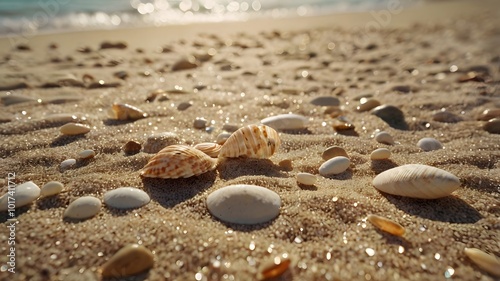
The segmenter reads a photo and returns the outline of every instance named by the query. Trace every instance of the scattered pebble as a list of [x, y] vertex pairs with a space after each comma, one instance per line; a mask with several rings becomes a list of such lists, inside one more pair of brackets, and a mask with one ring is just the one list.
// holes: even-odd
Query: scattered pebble
[[477, 119], [483, 121], [488, 121], [494, 118], [500, 118], [500, 108], [495, 108], [491, 109], [487, 109], [482, 112], [478, 117]]
[[135, 141], [128, 141], [125, 145], [123, 145], [122, 149], [126, 155], [131, 155], [139, 153], [142, 147], [141, 144]]
[[[29, 102], [34, 102], [38, 100], [32, 97], [16, 94], [9, 94], [11, 95], [7, 95], [0, 97], [1, 102], [6, 106], [12, 105], [20, 103]], [[10, 90], [8, 89], [0, 89], [1, 90]]]
[[231, 133], [237, 131], [240, 127], [236, 125], [232, 124], [229, 124], [227, 123], [223, 125], [222, 130], [227, 131], [225, 132], [229, 132]]
[[497, 277], [500, 277], [500, 260], [498, 257], [489, 254], [483, 251], [476, 248], [464, 248], [464, 252], [468, 258], [472, 260], [475, 264], [483, 270]]
[[230, 133], [222, 133], [218, 135], [216, 139], [216, 143], [220, 145], [223, 145], [232, 134]]
[[58, 194], [63, 190], [64, 186], [61, 182], [55, 181], [51, 181], [47, 183], [41, 188], [41, 196], [45, 197], [54, 195]]
[[301, 172], [302, 173], [298, 173], [296, 177], [298, 183], [305, 185], [313, 185], [316, 183], [317, 179], [318, 178], [314, 175], [309, 173]]
[[174, 63], [174, 64], [172, 67], [172, 71], [177, 71], [193, 69], [198, 67], [198, 63], [196, 61], [194, 57], [191, 57], [187, 58], [181, 59]]
[[422, 199], [434, 199], [447, 196], [460, 187], [460, 181], [458, 177], [446, 171], [430, 166], [418, 164], [409, 164], [387, 170], [374, 177], [373, 184], [376, 189], [389, 194]]
[[86, 125], [77, 123], [70, 122], [60, 127], [60, 132], [64, 135], [76, 135], [85, 134], [89, 132], [90, 132], [90, 127]]
[[371, 110], [376, 107], [382, 104], [377, 100], [372, 98], [361, 98], [360, 101], [360, 105], [356, 107], [356, 110], [359, 112], [363, 112]]
[[82, 220], [85, 219], [90, 218], [96, 215], [100, 210], [101, 206], [101, 202], [98, 198], [91, 196], [83, 196], [71, 202], [65, 211], [63, 217], [65, 218]]
[[229, 137], [220, 150], [219, 157], [224, 158], [235, 158], [239, 157], [258, 158], [263, 159], [271, 157], [279, 148], [281, 144], [280, 138], [277, 132], [272, 128], [265, 125], [249, 125], [239, 129]]
[[281, 204], [281, 200], [278, 194], [264, 187], [253, 185], [230, 185], [217, 190], [208, 195], [206, 201], [209, 212], [218, 219], [225, 222], [241, 224], [256, 224], [268, 222], [279, 215]]
[[207, 125], [208, 121], [207, 120], [203, 118], [198, 117], [194, 120], [193, 124], [194, 128], [199, 129], [205, 129]]
[[328, 160], [335, 157], [339, 156], [343, 156], [348, 158], [348, 154], [347, 153], [342, 147], [336, 146], [330, 146], [332, 147], [328, 147], [322, 154], [322, 158], [325, 160]]
[[405, 228], [398, 223], [394, 221], [387, 218], [370, 214], [372, 215], [368, 215], [367, 220], [374, 225], [374, 226], [383, 231], [396, 236], [403, 236], [405, 233]]
[[332, 127], [335, 131], [339, 132], [344, 131], [354, 130], [355, 128], [355, 126], [347, 120], [344, 120], [336, 119], [334, 120], [333, 121]]
[[280, 256], [274, 257], [270, 261], [263, 263], [259, 270], [258, 280], [275, 280], [279, 277], [289, 268], [291, 261], [286, 253]]
[[216, 143], [212, 143], [206, 142], [204, 143], [200, 143], [195, 145], [194, 148], [195, 148], [203, 152], [209, 156], [213, 158], [217, 158], [222, 147], [222, 146]]
[[100, 46], [100, 49], [125, 49], [127, 48], [127, 44], [123, 42], [110, 42], [104, 41], [106, 42], [102, 42]]
[[319, 171], [320, 175], [327, 177], [326, 176], [334, 175], [342, 173], [348, 169], [350, 164], [350, 162], [349, 158], [342, 156], [337, 156], [330, 159], [325, 162], [320, 166]]
[[390, 158], [391, 154], [390, 150], [386, 148], [378, 148], [371, 153], [370, 158], [372, 160], [384, 160]]
[[285, 160], [281, 160], [278, 164], [280, 167], [284, 169], [289, 171], [293, 169], [293, 164], [291, 160], [289, 159], [283, 159]]
[[380, 131], [382, 132], [378, 132], [375, 136], [375, 140], [380, 143], [385, 144], [392, 145], [395, 143], [392, 136], [387, 132], [385, 131]]
[[483, 129], [488, 132], [494, 134], [500, 134], [500, 118], [494, 118], [492, 119], [491, 119], [486, 123], [483, 125]]
[[398, 108], [394, 106], [390, 105], [381, 105], [374, 108], [371, 112], [372, 114], [380, 118], [384, 121], [390, 126], [397, 129], [402, 130], [406, 130], [408, 129], [408, 125], [405, 120], [403, 112]]
[[261, 123], [277, 130], [293, 130], [302, 129], [306, 128], [308, 123], [308, 119], [302, 115], [294, 114], [282, 114], [280, 115], [272, 116], [261, 120]]
[[72, 166], [76, 165], [76, 159], [67, 159], [63, 161], [62, 161], [60, 165], [60, 169], [65, 170], [72, 167]]
[[187, 109], [193, 105], [193, 102], [182, 102], [177, 106], [177, 110], [182, 111], [186, 110]]
[[145, 205], [150, 202], [150, 196], [145, 192], [143, 190], [131, 187], [121, 187], [116, 189], [109, 191], [104, 194], [103, 200], [106, 205], [113, 208], [122, 209], [133, 209], [141, 207]]
[[143, 151], [147, 153], [157, 153], [162, 149], [170, 145], [172, 145], [180, 143], [180, 138], [177, 134], [170, 132], [166, 132], [162, 133], [154, 134], [147, 138], [143, 146]]
[[84, 150], [79, 153], [79, 158], [84, 159], [88, 159], [93, 158], [96, 154], [94, 150], [88, 149], [86, 150]]
[[433, 138], [423, 138], [418, 141], [417, 146], [421, 148], [422, 150], [427, 152], [430, 151], [436, 150], [443, 149], [443, 146], [437, 139]]
[[462, 121], [463, 119], [459, 116], [455, 114], [445, 110], [441, 110], [434, 113], [433, 112], [432, 118], [434, 121], [446, 123], [456, 123]]
[[[16, 185], [16, 186], [13, 192], [7, 193], [0, 197], [0, 211], [6, 211], [9, 209], [18, 208], [29, 204], [35, 200], [40, 196], [41, 191], [39, 187], [34, 183], [31, 180], [22, 184]], [[14, 200], [13, 202], [12, 197]]]
[[136, 120], [144, 118], [146, 118], [148, 115], [138, 108], [130, 105], [128, 104], [113, 104], [112, 107], [111, 117], [114, 119], [123, 121], [126, 120]]
[[338, 98], [330, 96], [321, 96], [315, 98], [310, 101], [311, 104], [319, 106], [338, 106], [340, 105], [340, 101]]
[[132, 244], [123, 247], [108, 260], [101, 268], [101, 274], [103, 278], [116, 278], [132, 276], [150, 269], [154, 264], [154, 257], [150, 250], [141, 245], [136, 244]]
[[338, 106], [328, 106], [327, 108], [326, 106], [323, 113], [328, 115], [333, 118], [336, 118], [344, 114], [344, 111]]

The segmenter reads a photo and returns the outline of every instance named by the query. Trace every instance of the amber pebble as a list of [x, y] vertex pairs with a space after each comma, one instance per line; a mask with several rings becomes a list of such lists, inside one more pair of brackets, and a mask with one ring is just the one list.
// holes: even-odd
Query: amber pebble
[[335, 131], [339, 131], [354, 130], [355, 128], [356, 127], [352, 124], [351, 123], [339, 120], [335, 120], [332, 126]]
[[403, 227], [399, 224], [398, 223], [384, 217], [379, 216], [375, 215], [368, 215], [367, 220], [371, 223], [376, 227], [385, 232], [398, 236], [403, 236], [405, 232], [405, 228]]
[[283, 255], [275, 257], [272, 262], [271, 264], [264, 265], [263, 269], [260, 270], [259, 275], [259, 280], [271, 280], [280, 276], [289, 268], [291, 261], [291, 260], [287, 258], [288, 254], [283, 254]]
[[492, 109], [487, 109], [482, 112], [477, 118], [478, 120], [487, 121], [494, 118], [500, 118], [500, 108], [494, 108]]
[[493, 118], [486, 123], [484, 124], [483, 129], [488, 132], [494, 134], [500, 134], [500, 118]]
[[356, 110], [359, 112], [369, 111], [370, 110], [382, 104], [378, 101], [379, 100], [368, 98], [361, 98], [360, 101], [360, 105], [356, 107]]
[[141, 144], [135, 141], [128, 141], [122, 148], [122, 149], [125, 153], [130, 155], [138, 153], [141, 149], [142, 148]]
[[154, 261], [154, 257], [150, 250], [141, 245], [134, 244], [125, 246], [121, 249], [114, 255], [102, 266], [101, 273], [103, 278], [108, 278], [125, 277], [134, 275], [140, 273], [149, 269], [153, 267]]

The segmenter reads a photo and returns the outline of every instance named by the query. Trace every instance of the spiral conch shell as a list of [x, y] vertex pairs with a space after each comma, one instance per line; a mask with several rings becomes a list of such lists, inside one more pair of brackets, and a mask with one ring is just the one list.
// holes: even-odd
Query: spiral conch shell
[[204, 142], [205, 143], [200, 143], [195, 145], [194, 148], [195, 148], [203, 152], [209, 156], [213, 158], [217, 158], [222, 146], [216, 143]]
[[272, 128], [265, 125], [248, 125], [250, 126], [243, 127], [234, 132], [227, 140], [222, 147], [219, 153], [219, 157], [230, 158], [242, 157], [255, 158], [268, 158], [274, 154], [278, 149], [281, 143], [278, 133]]
[[204, 173], [215, 169], [217, 161], [213, 159], [201, 151], [192, 147], [183, 145], [170, 145], [161, 150], [148, 162], [140, 173], [142, 177], [161, 178], [167, 179], [186, 178]]
[[140, 109], [131, 105], [127, 104], [113, 104], [110, 113], [113, 119], [120, 120], [136, 120], [141, 119], [147, 117], [147, 114], [145, 113]]

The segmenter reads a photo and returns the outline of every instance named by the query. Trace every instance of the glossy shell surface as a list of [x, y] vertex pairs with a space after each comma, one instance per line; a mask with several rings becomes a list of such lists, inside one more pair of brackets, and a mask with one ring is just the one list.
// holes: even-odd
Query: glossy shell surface
[[203, 152], [209, 156], [213, 158], [217, 158], [222, 147], [222, 146], [216, 143], [204, 142], [206, 143], [200, 143], [195, 145], [194, 148], [195, 148]]
[[294, 114], [283, 114], [279, 115], [268, 117], [261, 120], [261, 123], [265, 125], [273, 128], [277, 130], [295, 130], [302, 129], [306, 128], [308, 123], [308, 119], [302, 115]]
[[120, 120], [136, 120], [147, 117], [147, 116], [148, 115], [138, 108], [128, 104], [113, 104], [112, 107], [112, 115], [113, 119]]
[[374, 225], [374, 226], [383, 231], [397, 236], [403, 236], [405, 233], [405, 228], [398, 223], [387, 218], [375, 215], [370, 215], [367, 217], [367, 221], [368, 221]]
[[232, 158], [240, 157], [257, 158], [268, 158], [274, 154], [279, 149], [281, 142], [279, 135], [273, 128], [263, 125], [251, 125], [240, 128], [229, 137], [222, 147], [219, 153], [219, 157]]

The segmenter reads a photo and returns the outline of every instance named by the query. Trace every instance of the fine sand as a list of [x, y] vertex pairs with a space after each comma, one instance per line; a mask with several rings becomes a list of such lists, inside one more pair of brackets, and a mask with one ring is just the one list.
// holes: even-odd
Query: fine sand
[[[486, 109], [500, 108], [499, 72], [500, 18], [497, 1], [438, 1], [399, 10], [397, 6], [373, 13], [346, 14], [306, 18], [72, 33], [0, 40], [0, 114], [1, 194], [7, 192], [7, 173], [14, 173], [17, 184], [31, 180], [41, 187], [48, 181], [59, 181], [65, 184], [65, 192], [17, 209], [15, 275], [4, 271], [9, 251], [7, 226], [0, 229], [1, 280], [98, 280], [100, 266], [125, 245], [139, 242], [154, 253], [155, 263], [151, 270], [126, 280], [255, 280], [263, 264], [286, 252], [292, 263], [280, 280], [494, 280], [498, 278], [478, 268], [464, 254], [463, 247], [474, 247], [500, 257], [500, 135], [487, 132], [478, 116]], [[311, 120], [305, 131], [281, 133], [282, 147], [268, 160], [236, 159], [222, 162], [215, 171], [187, 179], [170, 180], [140, 179], [139, 171], [153, 155], [143, 152], [126, 156], [120, 147], [132, 139], [141, 143], [152, 133], [171, 132], [178, 135], [178, 143], [191, 145], [214, 141], [226, 123], [238, 126], [258, 123], [262, 118], [283, 113], [302, 114]], [[224, 223], [211, 216], [204, 203], [208, 194], [230, 184], [255, 184], [274, 190], [282, 199], [281, 215], [267, 224], [246, 226]], [[412, 163], [428, 164], [448, 171], [461, 178], [461, 187], [450, 196], [435, 200], [417, 200], [380, 193], [370, 184], [375, 176], [386, 169]], [[123, 186], [137, 187], [152, 195], [150, 204], [128, 212], [103, 207], [97, 216], [81, 222], [63, 221], [62, 214], [70, 202], [86, 194], [101, 198], [105, 192]], [[322, 152], [332, 144], [345, 148], [353, 164], [345, 173], [327, 178], [319, 176], [315, 186], [298, 186], [295, 177], [298, 172], [318, 173]], [[369, 112], [356, 112], [359, 98], [367, 96], [402, 109], [407, 129], [395, 129]], [[329, 109], [309, 103], [317, 96], [335, 96], [341, 101], [340, 112], [356, 129], [338, 133], [331, 127], [339, 119], [324, 113]], [[114, 102], [132, 104], [148, 113], [148, 118], [127, 122], [110, 120], [107, 111]], [[407, 229], [403, 239], [377, 230], [364, 219], [371, 213], [394, 219]], [[83, 136], [60, 136], [59, 127], [65, 123], [60, 114], [75, 114], [79, 122], [91, 125], [91, 131]], [[85, 148], [98, 152], [93, 160], [79, 160], [75, 166], [62, 172], [58, 165], [67, 158], [75, 158]], [[446, 148], [425, 153], [415, 145], [423, 136], [439, 139]], [[377, 130], [387, 130], [398, 143], [391, 145], [378, 144], [372, 137]], [[194, 55], [200, 63], [195, 68], [173, 71], [175, 62]], [[391, 160], [370, 161], [370, 152], [382, 146], [391, 149]], [[455, 115], [450, 122], [435, 121], [432, 114], [444, 108]], [[199, 116], [210, 121], [208, 130], [194, 129], [193, 122]], [[98, 49], [103, 41], [123, 42], [125, 48]], [[2, 212], [0, 220], [9, 225], [7, 214]], [[158, 89], [165, 90], [153, 100], [152, 93]], [[292, 167], [279, 162], [291, 159]], [[177, 106], [189, 103], [187, 110]]]

